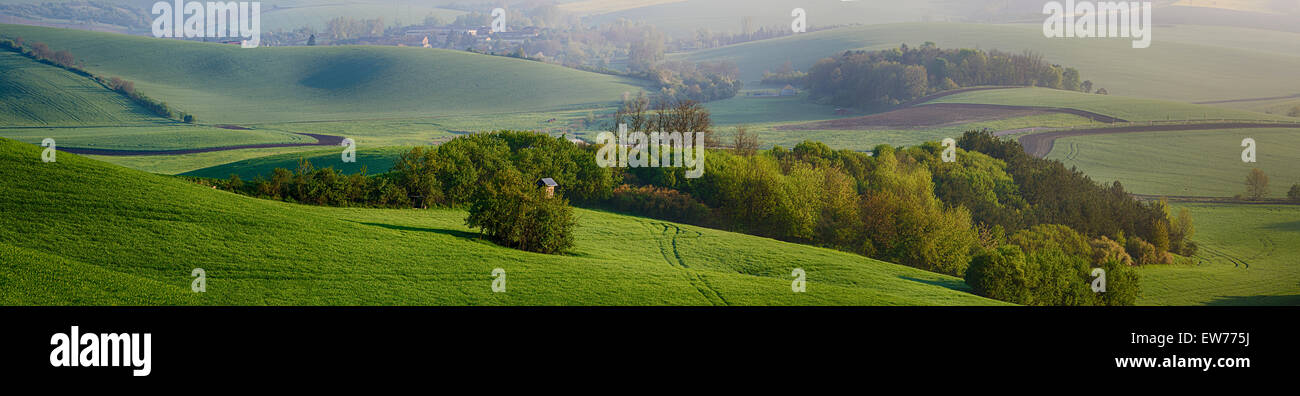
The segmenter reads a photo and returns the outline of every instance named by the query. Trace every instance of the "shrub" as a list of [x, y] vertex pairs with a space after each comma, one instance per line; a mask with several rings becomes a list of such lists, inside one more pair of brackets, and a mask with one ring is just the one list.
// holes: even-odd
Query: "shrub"
[[1287, 195], [1289, 200], [1296, 202], [1300, 202], [1300, 184], [1294, 184], [1290, 189]]
[[1029, 287], [1029, 278], [1027, 273], [1025, 256], [1019, 247], [1012, 245], [1007, 245], [978, 255], [971, 262], [966, 272], [965, 279], [966, 283], [971, 286], [975, 293], [986, 297], [1019, 304], [1027, 304], [1032, 300], [1028, 291]]
[[1156, 246], [1138, 237], [1133, 237], [1128, 240], [1126, 249], [1136, 265], [1165, 264], [1171, 264], [1173, 261], [1172, 255], [1167, 252], [1162, 252], [1157, 250]]
[[493, 171], [471, 198], [466, 224], [471, 227], [480, 228], [483, 235], [501, 245], [527, 251], [550, 254], [559, 253], [573, 246], [574, 241], [572, 230], [576, 223], [567, 200], [558, 196], [549, 199], [540, 189], [534, 188], [531, 183], [525, 184], [522, 175], [512, 169], [501, 169]]
[[709, 208], [696, 200], [688, 194], [669, 189], [650, 186], [634, 187], [627, 185], [622, 185], [614, 190], [612, 198], [606, 202], [608, 207], [618, 211], [647, 217], [694, 224], [702, 224], [708, 220]]
[[1121, 244], [1104, 236], [1094, 239], [1090, 243], [1092, 250], [1092, 264], [1099, 266], [1110, 261], [1114, 261], [1125, 266], [1130, 266], [1134, 265], [1132, 258]]
[[1140, 291], [1139, 275], [1135, 269], [1116, 260], [1110, 260], [1099, 266], [1105, 271], [1106, 281], [1106, 292], [1098, 294], [1098, 305], [1113, 306], [1126, 306], [1135, 305]]

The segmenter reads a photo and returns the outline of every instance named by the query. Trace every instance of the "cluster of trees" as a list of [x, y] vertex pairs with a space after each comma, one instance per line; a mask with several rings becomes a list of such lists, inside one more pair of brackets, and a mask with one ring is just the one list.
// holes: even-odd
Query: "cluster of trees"
[[53, 50], [43, 42], [35, 42], [27, 45], [21, 37], [13, 39], [0, 39], [0, 48], [19, 53], [40, 62], [61, 68], [90, 79], [109, 89], [119, 93], [158, 116], [192, 123], [196, 122], [195, 118], [189, 114], [172, 108], [164, 102], [149, 97], [135, 90], [134, 83], [115, 77], [107, 79], [89, 72], [76, 62], [75, 56], [68, 50]]
[[[1067, 226], [1089, 237], [1109, 236], [1114, 241], [1129, 239], [1153, 244], [1162, 258], [1170, 252], [1185, 255], [1195, 254], [1196, 245], [1189, 240], [1193, 234], [1190, 214], [1184, 212], [1176, 216], [1170, 214], [1168, 205], [1165, 201], [1142, 202], [1129, 195], [1118, 181], [1106, 186], [1096, 183], [1081, 171], [1066, 168], [1059, 162], [1034, 157], [1027, 154], [1017, 142], [997, 138], [987, 131], [969, 131], [958, 142], [958, 146], [967, 152], [980, 152], [1004, 164], [1005, 172], [1015, 183], [1014, 190], [1003, 181], [992, 184], [951, 182], [956, 191], [940, 190], [949, 202], [975, 208], [978, 221], [1005, 229], [1009, 232], [1041, 224], [1059, 224]], [[963, 166], [964, 162], [977, 156], [962, 155], [956, 163], [941, 166]], [[943, 177], [935, 183], [944, 183]]]
[[787, 61], [775, 72], [769, 71], [765, 71], [761, 81], [762, 84], [769, 85], [780, 85], [787, 84], [797, 86], [801, 86], [807, 82], [807, 73], [795, 70], [791, 62]]
[[658, 96], [680, 101], [689, 100], [700, 102], [706, 102], [734, 97], [743, 87], [743, 82], [739, 79], [739, 68], [730, 61], [694, 63], [679, 61], [670, 61], [657, 64], [644, 71], [632, 74], [632, 76], [648, 80], [657, 84], [659, 88]]
[[[1007, 244], [981, 252], [974, 257], [965, 275], [965, 280], [977, 294], [1000, 300], [1027, 305], [1135, 305], [1139, 290], [1138, 275], [1126, 262], [1127, 254], [1117, 243], [1104, 237], [1090, 241], [1070, 228], [1057, 225], [1041, 225], [1016, 233]], [[1093, 273], [1099, 268], [1103, 272]]]
[[971, 86], [998, 85], [1036, 86], [1077, 91], [1091, 89], [1092, 82], [1080, 81], [1080, 74], [1076, 69], [1047, 63], [1040, 54], [1029, 51], [1019, 54], [973, 49], [941, 49], [928, 41], [922, 47], [912, 48], [904, 45], [899, 48], [879, 51], [849, 51], [838, 57], [822, 59], [807, 72], [806, 83], [814, 99], [842, 106], [870, 107], [895, 105], [921, 97], [929, 93]]
[[410, 206], [410, 200], [404, 188], [397, 183], [392, 174], [369, 176], [365, 167], [355, 174], [347, 175], [331, 167], [317, 168], [304, 158], [293, 171], [276, 167], [268, 177], [260, 176], [246, 183], [235, 173], [226, 181], [214, 181], [198, 178], [190, 178], [198, 183], [260, 198], [315, 205], [400, 208]]
[[[958, 162], [946, 163], [941, 160], [942, 147], [933, 143], [911, 148], [877, 147], [872, 155], [845, 150], [832, 150], [820, 142], [804, 142], [789, 150], [779, 147], [762, 153], [710, 150], [703, 178], [686, 179], [679, 168], [635, 168], [619, 170], [628, 186], [620, 187], [612, 208], [637, 214], [844, 250], [932, 271], [967, 277], [981, 294], [1020, 303], [1054, 305], [1133, 304], [1137, 295], [1136, 275], [1128, 266], [1170, 263], [1174, 253], [1194, 254], [1192, 218], [1186, 210], [1172, 216], [1165, 202], [1144, 203], [1131, 197], [1118, 184], [1105, 187], [1055, 162], [1029, 157], [1016, 142], [1002, 142], [986, 132], [969, 132], [962, 139]], [[1105, 293], [1098, 295], [1090, 289], [1093, 268], [1104, 268], [1108, 282]]]
[[[369, 177], [364, 167], [358, 174], [346, 175], [331, 168], [314, 168], [309, 161], [301, 161], [296, 171], [276, 168], [269, 178], [260, 177], [247, 184], [236, 175], [224, 182], [200, 181], [205, 184], [252, 196], [316, 205], [387, 207], [455, 207], [469, 209], [468, 225], [481, 229], [485, 236], [505, 246], [543, 253], [559, 253], [573, 245], [572, 228], [574, 224], [570, 200], [595, 206], [613, 197], [615, 181], [612, 171], [595, 164], [595, 148], [580, 146], [563, 139], [530, 132], [500, 131], [459, 137], [436, 148], [417, 147], [402, 155], [389, 172]], [[559, 184], [554, 197], [548, 197], [535, 184], [540, 178], [551, 178]]]

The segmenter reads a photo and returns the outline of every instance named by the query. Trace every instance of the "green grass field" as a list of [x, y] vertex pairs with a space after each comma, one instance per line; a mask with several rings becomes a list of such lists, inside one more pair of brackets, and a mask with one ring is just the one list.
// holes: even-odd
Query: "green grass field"
[[738, 64], [746, 81], [757, 81], [765, 70], [775, 70], [788, 60], [799, 70], [806, 70], [819, 59], [858, 49], [875, 50], [895, 47], [905, 43], [914, 47], [930, 40], [945, 48], [976, 48], [1017, 52], [1028, 49], [1042, 53], [1049, 62], [1076, 67], [1088, 80], [1116, 95], [1184, 101], [1201, 101], [1281, 96], [1300, 93], [1300, 80], [1294, 78], [1295, 70], [1300, 70], [1300, 51], [1294, 43], [1300, 42], [1300, 34], [1236, 28], [1171, 25], [1158, 26], [1152, 35], [1153, 43], [1148, 49], [1132, 49], [1130, 39], [1051, 39], [1043, 37], [1041, 24], [992, 25], [946, 23], [907, 23], [849, 27], [674, 55], [678, 59], [697, 61], [733, 60]]
[[112, 125], [147, 125], [164, 123], [168, 121], [154, 116], [125, 97], [107, 89], [92, 80], [57, 67], [37, 62], [25, 56], [9, 51], [0, 51], [0, 104], [0, 126]]
[[[1154, 132], [1068, 137], [1057, 140], [1048, 158], [1061, 161], [1068, 167], [1077, 167], [1095, 180], [1103, 182], [1120, 180], [1129, 192], [1154, 195], [1231, 197], [1245, 192], [1245, 179], [1251, 168], [1259, 168], [1269, 176], [1273, 198], [1285, 197], [1287, 189], [1293, 184], [1300, 183], [1300, 167], [1296, 166], [1300, 157], [1300, 127], [1296, 129], [1250, 129], [1195, 131]], [[1257, 140], [1257, 163], [1241, 162], [1241, 140], [1247, 136]]]
[[321, 150], [316, 146], [266, 148], [220, 151], [181, 155], [120, 156], [107, 156], [89, 155], [85, 157], [134, 169], [152, 173], [173, 175], [240, 161], [281, 154], [286, 154]]
[[292, 170], [296, 169], [300, 160], [306, 159], [316, 168], [330, 167], [348, 174], [358, 173], [364, 166], [370, 175], [388, 172], [396, 162], [400, 155], [409, 151], [411, 147], [385, 147], [373, 149], [357, 149], [356, 154], [356, 162], [343, 163], [341, 155], [342, 147], [336, 149], [316, 150], [305, 152], [272, 155], [229, 163], [182, 173], [185, 176], [190, 176], [227, 179], [233, 174], [238, 174], [242, 180], [250, 180], [259, 176], [268, 177], [277, 168]]
[[1138, 302], [1143, 305], [1300, 305], [1300, 251], [1294, 247], [1300, 246], [1300, 206], [1204, 204], [1174, 205], [1189, 208], [1194, 217], [1197, 233], [1194, 239], [1201, 247], [1192, 265], [1148, 266], [1139, 268], [1142, 285], [1142, 293]]
[[135, 82], [138, 90], [196, 116], [203, 123], [242, 123], [403, 118], [559, 110], [614, 103], [625, 93], [635, 93], [643, 88], [637, 81], [536, 62], [456, 51], [413, 48], [353, 46], [335, 47], [283, 47], [242, 49], [237, 46], [15, 25], [0, 25], [0, 37], [22, 37], [29, 42], [42, 41], [55, 49], [68, 50], [92, 72], [106, 76], [118, 76]]
[[[777, 126], [791, 124], [780, 123], [751, 125], [751, 131], [758, 133], [761, 146], [779, 145], [788, 148], [807, 140], [820, 141], [835, 149], [846, 149], [858, 151], [868, 151], [881, 144], [896, 146], [913, 146], [928, 142], [938, 142], [945, 138], [959, 138], [965, 131], [978, 130], [1001, 131], [1028, 128], [1060, 128], [1088, 124], [1088, 118], [1067, 114], [1043, 114], [1030, 116], [988, 121], [972, 122], [962, 124], [911, 129], [819, 130], [777, 130]], [[733, 128], [723, 127], [717, 130], [725, 136], [732, 136]]]
[[1025, 106], [1039, 106], [1072, 108], [1111, 116], [1134, 122], [1157, 121], [1191, 121], [1196, 122], [1226, 120], [1259, 120], [1300, 121], [1299, 119], [1206, 105], [1198, 105], [1172, 101], [1145, 99], [1111, 95], [1102, 95], [1043, 88], [1014, 88], [965, 92], [939, 98], [929, 103], [974, 103]]
[[[0, 139], [0, 207], [7, 220], [0, 233], [0, 305], [134, 305], [143, 304], [266, 305], [805, 305], [925, 305], [998, 304], [968, 293], [962, 280], [835, 251], [725, 232], [587, 210], [578, 210], [577, 245], [566, 257], [526, 253], [485, 242], [464, 226], [465, 212], [456, 210], [387, 210], [309, 207], [244, 197], [63, 153], [55, 163], [41, 163], [39, 147]], [[194, 267], [207, 272], [207, 292], [199, 295], [188, 291]], [[806, 293], [791, 293], [792, 268], [806, 269], [809, 283]], [[507, 270], [507, 293], [491, 293], [494, 267]]]

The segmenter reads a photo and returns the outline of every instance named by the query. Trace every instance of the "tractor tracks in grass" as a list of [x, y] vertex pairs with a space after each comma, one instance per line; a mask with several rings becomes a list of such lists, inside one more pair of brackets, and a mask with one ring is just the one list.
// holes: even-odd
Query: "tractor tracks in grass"
[[673, 224], [653, 222], [644, 223], [654, 235], [662, 256], [669, 265], [680, 270], [688, 283], [692, 285], [703, 298], [711, 304], [717, 306], [730, 304], [708, 282], [697, 270], [693, 270], [683, 258], [678, 246], [679, 240], [683, 238], [698, 237], [703, 236], [696, 231], [694, 236], [682, 235], [691, 233]]

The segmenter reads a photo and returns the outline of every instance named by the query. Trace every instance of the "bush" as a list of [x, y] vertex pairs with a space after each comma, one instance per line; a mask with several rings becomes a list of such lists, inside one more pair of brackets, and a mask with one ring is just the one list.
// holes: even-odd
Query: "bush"
[[1135, 269], [1118, 261], [1112, 260], [1104, 263], [1099, 267], [1105, 271], [1106, 281], [1106, 292], [1098, 294], [1098, 305], [1113, 306], [1128, 306], [1135, 305], [1140, 289], [1139, 276]]
[[1167, 252], [1162, 252], [1157, 250], [1156, 246], [1136, 236], [1129, 239], [1126, 250], [1133, 260], [1136, 265], [1165, 264], [1172, 264], [1173, 260], [1172, 256]]
[[1289, 200], [1296, 202], [1300, 202], [1300, 184], [1294, 184], [1290, 189], [1287, 195]]
[[1019, 247], [1012, 245], [1008, 245], [978, 255], [971, 262], [966, 272], [965, 279], [966, 283], [971, 286], [975, 293], [986, 297], [1018, 304], [1027, 304], [1032, 300], [1029, 291], [1029, 278], [1027, 273], [1025, 256]]
[[696, 200], [688, 194], [669, 189], [650, 186], [645, 186], [637, 188], [627, 185], [622, 185], [614, 190], [612, 198], [606, 202], [610, 209], [635, 215], [680, 222], [702, 225], [708, 220], [709, 208]]
[[525, 183], [523, 177], [514, 169], [495, 170], [472, 197], [466, 224], [471, 227], [480, 228], [482, 234], [500, 245], [527, 251], [549, 254], [559, 253], [573, 246], [574, 240], [572, 230], [576, 223], [567, 200], [561, 197], [548, 198], [542, 190], [533, 187], [531, 183]]
[[1112, 261], [1116, 262], [1124, 266], [1131, 266], [1134, 264], [1132, 258], [1121, 244], [1104, 236], [1090, 241], [1092, 252], [1092, 264], [1099, 266]]

